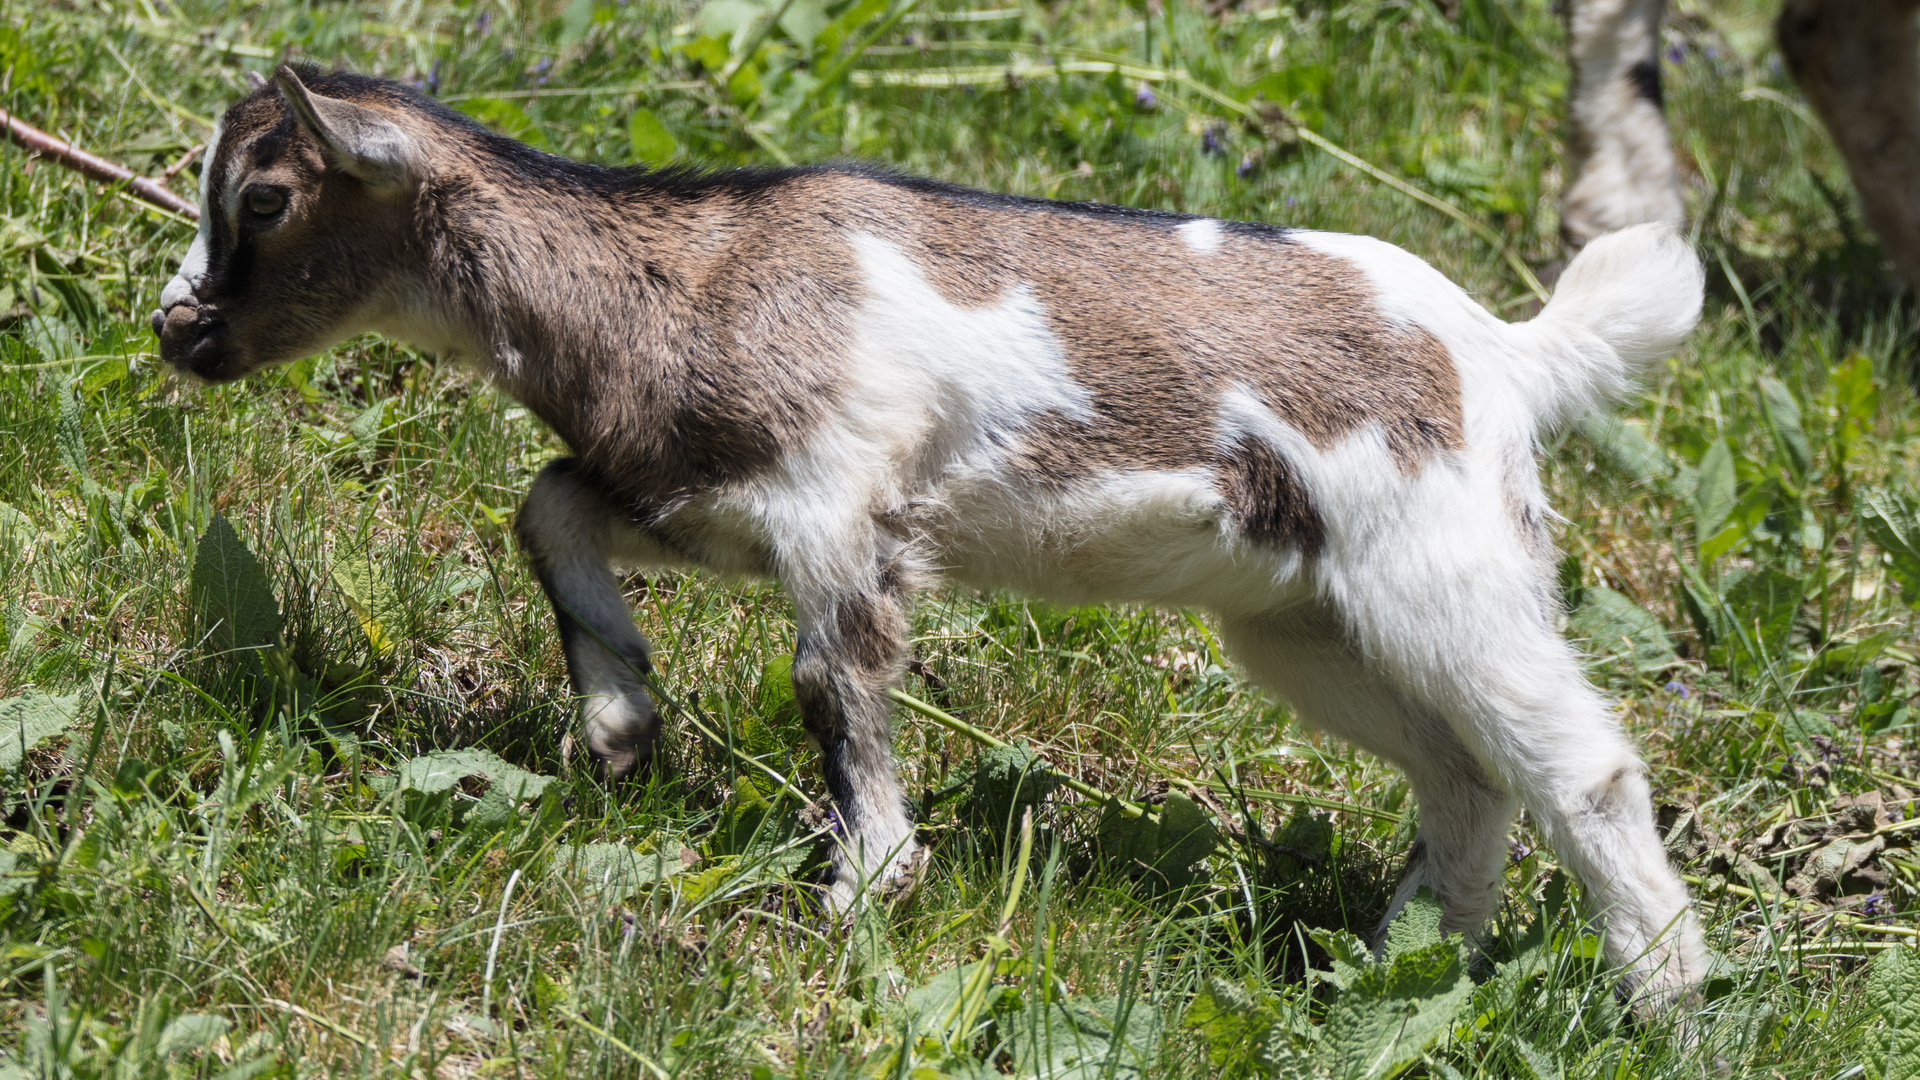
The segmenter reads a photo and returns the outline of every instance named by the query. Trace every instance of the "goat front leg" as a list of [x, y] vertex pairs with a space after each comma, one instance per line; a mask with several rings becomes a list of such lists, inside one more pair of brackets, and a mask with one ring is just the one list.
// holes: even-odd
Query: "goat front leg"
[[538, 476], [516, 521], [516, 532], [555, 611], [573, 690], [580, 697], [587, 746], [613, 779], [623, 777], [650, 758], [658, 728], [652, 702], [641, 675], [651, 671], [650, 648], [633, 622], [611, 567], [611, 555], [634, 542], [633, 525], [586, 480], [575, 459], [563, 459], [547, 465]]
[[800, 629], [791, 676], [804, 726], [820, 748], [825, 783], [835, 803], [840, 825], [829, 904], [838, 911], [848, 911], [866, 891], [890, 885], [912, 872], [917, 857], [912, 824], [907, 815], [891, 749], [889, 690], [904, 669], [908, 628], [904, 590], [882, 573], [869, 585], [812, 598], [795, 589]]

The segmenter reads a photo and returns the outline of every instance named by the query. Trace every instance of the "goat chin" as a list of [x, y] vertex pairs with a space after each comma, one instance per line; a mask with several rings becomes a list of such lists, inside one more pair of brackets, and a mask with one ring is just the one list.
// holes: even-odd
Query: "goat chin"
[[1122, 601], [1207, 608], [1250, 678], [1292, 704], [1302, 718], [1403, 767], [1420, 806], [1419, 835], [1394, 909], [1423, 887], [1440, 898], [1444, 928], [1473, 933], [1497, 906], [1508, 823], [1522, 804], [1586, 887], [1611, 955], [1646, 1002], [1670, 1002], [1703, 973], [1707, 953], [1656, 835], [1640, 761], [1557, 629], [1554, 551], [1533, 454], [1541, 430], [1613, 396], [1678, 344], [1700, 311], [1699, 263], [1671, 231], [1633, 229], [1588, 245], [1537, 320], [1505, 324], [1417, 257], [1378, 240], [1112, 207], [1005, 197], [850, 166], [706, 174], [599, 169], [534, 153], [390, 82], [285, 69], [226, 115], [202, 221], [232, 218], [242, 192], [270, 189], [254, 232], [275, 240], [239, 258], [216, 229], [200, 237], [179, 279], [234, 320], [254, 308], [245, 332], [269, 343], [379, 307], [390, 330], [466, 351], [574, 448], [537, 477], [516, 529], [555, 610], [591, 748], [617, 772], [639, 765], [655, 738], [647, 644], [632, 622], [612, 567], [678, 565], [777, 578], [793, 598], [799, 630], [792, 684], [837, 810], [833, 902], [846, 907], [919, 863], [889, 744], [890, 690], [904, 667], [913, 593], [941, 577], [1075, 602]]

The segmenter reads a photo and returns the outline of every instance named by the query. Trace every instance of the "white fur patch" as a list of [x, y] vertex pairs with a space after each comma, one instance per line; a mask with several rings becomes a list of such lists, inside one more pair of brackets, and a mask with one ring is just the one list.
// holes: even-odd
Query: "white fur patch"
[[1211, 254], [1217, 251], [1223, 242], [1224, 234], [1219, 221], [1212, 219], [1200, 219], [1181, 224], [1176, 230], [1191, 250], [1201, 254]]
[[856, 314], [857, 343], [849, 361], [850, 385], [831, 416], [771, 474], [743, 492], [737, 508], [761, 527], [776, 552], [814, 556], [819, 565], [780, 567], [780, 574], [805, 610], [808, 593], [823, 598], [866, 584], [878, 550], [892, 543], [875, 529], [875, 519], [918, 498], [935, 497], [949, 475], [992, 473], [1036, 415], [1051, 413], [1080, 420], [1091, 419], [1091, 395], [1070, 377], [1064, 353], [1031, 289], [1016, 286], [998, 304], [965, 310], [947, 301], [898, 247], [872, 236], [858, 235], [851, 242], [865, 278], [867, 297]]
[[201, 284], [207, 269], [212, 220], [214, 209], [209, 201], [210, 175], [220, 147], [223, 124], [217, 121], [213, 133], [202, 156], [199, 180], [199, 204], [201, 215], [195, 236], [176, 274], [163, 289], [158, 307], [164, 312], [175, 305], [190, 299]]

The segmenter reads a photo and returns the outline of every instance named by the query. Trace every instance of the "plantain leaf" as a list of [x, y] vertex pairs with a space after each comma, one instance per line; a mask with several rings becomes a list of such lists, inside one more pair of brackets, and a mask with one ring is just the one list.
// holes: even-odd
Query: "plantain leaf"
[[161, 1031], [155, 1053], [160, 1057], [182, 1052], [201, 1050], [211, 1045], [231, 1028], [231, 1022], [225, 1018], [208, 1014], [190, 1013], [173, 1018]]
[[641, 852], [621, 844], [597, 843], [557, 846], [552, 864], [553, 872], [572, 881], [581, 892], [607, 904], [620, 903], [640, 888], [682, 874], [689, 864], [683, 857], [681, 844], [669, 842], [659, 846], [655, 851]]
[[1675, 470], [1664, 449], [1647, 435], [1642, 424], [1636, 421], [1623, 419], [1611, 413], [1595, 412], [1580, 421], [1578, 430], [1592, 445], [1604, 462], [1627, 477], [1641, 483], [1647, 483], [1670, 476]]
[[473, 777], [484, 778], [492, 784], [490, 791], [500, 791], [515, 802], [537, 798], [556, 778], [519, 769], [483, 748], [435, 751], [409, 760], [398, 770], [401, 788], [431, 794], [449, 790], [462, 780]]
[[401, 613], [397, 595], [365, 554], [361, 553], [333, 563], [331, 570], [332, 577], [362, 628], [375, 656], [387, 656], [393, 646]]
[[1791, 390], [1779, 380], [1770, 376], [1761, 376], [1759, 385], [1767, 417], [1776, 441], [1797, 475], [1803, 476], [1811, 469], [1813, 456], [1811, 445], [1803, 426], [1801, 406]]
[[264, 564], [246, 547], [225, 517], [216, 513], [198, 542], [189, 585], [191, 604], [202, 634], [216, 653], [273, 647], [279, 644], [285, 626]]
[[56, 696], [30, 690], [22, 696], [0, 701], [0, 774], [10, 773], [20, 767], [28, 752], [47, 740], [80, 723], [82, 695]]
[[1697, 541], [1703, 542], [1715, 536], [1727, 522], [1737, 504], [1737, 481], [1732, 454], [1724, 440], [1716, 440], [1708, 448], [1697, 466], [1697, 483], [1694, 496]]
[[1154, 1063], [1161, 1040], [1161, 1019], [1156, 1009], [1146, 1000], [1103, 997], [1034, 1002], [999, 1022], [999, 1031], [1012, 1052], [1014, 1075], [1060, 1080], [1143, 1080], [1156, 1075]]
[[667, 163], [676, 155], [677, 147], [672, 135], [654, 113], [644, 108], [637, 108], [629, 121], [629, 135], [632, 152], [636, 160], [655, 165]]
[[1881, 489], [1870, 489], [1861, 493], [1857, 502], [1862, 522], [1868, 534], [1890, 563], [1894, 575], [1903, 586], [1902, 595], [1909, 605], [1920, 606], [1920, 511], [1912, 499], [1902, 494]]
[[1600, 655], [1628, 659], [1636, 671], [1647, 672], [1663, 670], [1678, 661], [1672, 643], [1659, 621], [1619, 592], [1603, 586], [1593, 586], [1580, 589], [1580, 602], [1568, 615], [1569, 627], [1577, 634], [1587, 639], [1592, 650]]

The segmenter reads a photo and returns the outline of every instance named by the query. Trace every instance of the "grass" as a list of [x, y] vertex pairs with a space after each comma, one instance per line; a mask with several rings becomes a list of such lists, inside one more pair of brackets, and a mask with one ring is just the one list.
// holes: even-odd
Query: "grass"
[[[10, 150], [0, 168], [0, 697], [8, 730], [52, 733], [0, 753], [0, 1076], [164, 1076], [1131, 1076], [1899, 1076], [1915, 1064], [1900, 1054], [1920, 870], [1911, 842], [1920, 531], [1910, 485], [1920, 451], [1913, 316], [1863, 229], [1843, 171], [1770, 51], [1767, 4], [1679, 5], [1664, 73], [1710, 298], [1702, 329], [1616, 424], [1590, 423], [1553, 444], [1542, 467], [1561, 513], [1569, 619], [1650, 760], [1667, 835], [1725, 965], [1686, 1017], [1626, 1017], [1564, 878], [1522, 822], [1502, 913], [1482, 952], [1464, 957], [1411, 922], [1386, 962], [1352, 951], [1389, 896], [1413, 823], [1405, 783], [1391, 768], [1302, 730], [1236, 678], [1201, 616], [938, 592], [919, 607], [909, 692], [1026, 749], [994, 753], [902, 709], [895, 742], [933, 860], [918, 893], [843, 929], [821, 919], [805, 881], [821, 859], [806, 809], [821, 793], [783, 684], [791, 611], [772, 586], [674, 574], [629, 578], [629, 598], [679, 700], [667, 766], [644, 783], [602, 787], [577, 750], [556, 633], [506, 523], [539, 464], [565, 451], [553, 434], [487, 385], [371, 338], [233, 387], [186, 389], [160, 371], [144, 321], [192, 229]], [[993, 189], [1378, 234], [1427, 258], [1510, 318], [1529, 311], [1529, 289], [1488, 236], [1543, 275], [1556, 261], [1563, 36], [1546, 3], [1464, 0], [1456, 22], [1422, 2], [1250, 3], [1214, 19], [1190, 3], [1021, 2], [970, 12], [950, 0], [794, 0], [775, 25], [750, 1], [513, 3], [0, 2], [0, 98], [25, 119], [151, 173], [180, 158], [254, 71], [286, 54], [414, 81], [506, 132], [578, 158], [726, 164], [854, 156]], [[1295, 124], [1465, 210], [1477, 232], [1301, 140]], [[1022, 772], [1034, 758], [1085, 784], [1157, 807], [1151, 828]]]

